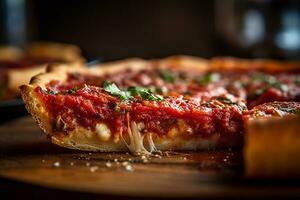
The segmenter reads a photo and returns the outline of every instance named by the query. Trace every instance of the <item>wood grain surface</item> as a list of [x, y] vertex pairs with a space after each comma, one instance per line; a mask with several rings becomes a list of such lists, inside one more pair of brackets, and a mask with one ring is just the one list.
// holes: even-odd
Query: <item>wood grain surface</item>
[[274, 197], [300, 197], [300, 186], [298, 182], [262, 181], [244, 180], [243, 175], [242, 158], [240, 150], [229, 150], [194, 152], [166, 152], [162, 155], [157, 154], [149, 157], [133, 156], [127, 153], [100, 153], [82, 152], [65, 149], [52, 145], [30, 117], [26, 117], [4, 125], [0, 126], [0, 177], [5, 180], [12, 180], [34, 186], [68, 191], [89, 193], [99, 195], [123, 196], [128, 197], [148, 197], [205, 198], [231, 198]]

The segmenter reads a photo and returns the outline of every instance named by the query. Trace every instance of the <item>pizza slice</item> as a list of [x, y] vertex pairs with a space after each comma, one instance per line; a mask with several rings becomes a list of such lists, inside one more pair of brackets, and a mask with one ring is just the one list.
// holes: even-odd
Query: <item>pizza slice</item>
[[[139, 59], [131, 59], [119, 62], [100, 65], [99, 67], [88, 69], [84, 67], [72, 68], [64, 66], [51, 66], [48, 73], [33, 78], [30, 85], [21, 86], [22, 94], [28, 109], [38, 121], [40, 125], [51, 138], [53, 142], [63, 146], [77, 149], [107, 151], [118, 151], [147, 152], [170, 149], [181, 150], [208, 149], [218, 147], [239, 145], [241, 140], [242, 117], [241, 113], [245, 106], [243, 100], [228, 94], [222, 85], [209, 86], [198, 83], [208, 67], [207, 61], [200, 59], [182, 57], [162, 60], [146, 61]], [[207, 74], [207, 77], [202, 77], [204, 82], [217, 81], [219, 75]], [[228, 103], [227, 98], [235, 103]]]
[[[298, 109], [299, 104], [300, 88], [297, 81], [299, 76], [293, 73], [295, 68], [280, 72], [268, 72], [267, 68], [251, 71], [247, 68], [230, 69], [214, 67], [210, 61], [194, 57], [178, 56], [158, 60], [131, 59], [115, 62], [102, 64], [93, 68], [87, 68], [83, 66], [71, 67], [64, 65], [53, 65], [49, 67], [47, 73], [36, 76], [32, 79], [29, 85], [23, 85], [20, 89], [28, 110], [51, 139], [53, 143], [69, 148], [84, 150], [101, 151], [130, 151], [134, 153], [148, 153], [161, 150], [194, 150], [233, 147], [243, 147], [244, 123], [260, 113], [265, 111], [265, 116], [270, 115], [265, 107], [278, 99], [293, 103], [288, 108]], [[257, 90], [263, 90], [253, 96], [252, 92]], [[251, 107], [247, 103], [251, 101]], [[276, 107], [274, 102], [271, 106]]]
[[4, 46], [0, 47], [0, 100], [4, 100], [14, 98], [19, 96], [19, 86], [25, 84], [29, 83], [31, 77], [35, 75], [45, 71], [46, 65], [48, 63], [60, 62], [61, 63], [72, 63], [76, 65], [76, 63], [83, 63], [84, 61], [81, 55], [80, 50], [77, 46], [66, 44], [50, 42], [37, 42], [31, 44], [24, 50], [19, 49], [15, 47], [8, 46]]

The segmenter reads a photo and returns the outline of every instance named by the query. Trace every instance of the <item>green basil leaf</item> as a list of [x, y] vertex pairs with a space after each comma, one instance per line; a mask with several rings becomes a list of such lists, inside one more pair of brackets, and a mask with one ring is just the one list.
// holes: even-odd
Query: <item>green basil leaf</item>
[[114, 96], [116, 96], [120, 98], [120, 99], [125, 101], [128, 100], [132, 99], [133, 98], [128, 91], [123, 91], [119, 89], [115, 83], [107, 82], [109, 81], [104, 81], [103, 85], [103, 89], [107, 92]]
[[297, 85], [300, 86], [300, 77], [296, 78], [297, 79], [293, 82]]
[[170, 83], [174, 83], [175, 81], [175, 79], [171, 72], [170, 72], [166, 70], [161, 69], [158, 71], [161, 78], [165, 81]]
[[217, 100], [225, 104], [232, 105], [237, 105], [237, 103], [230, 100], [230, 99], [223, 97], [218, 97]]
[[268, 87], [272, 87], [278, 89], [282, 91], [284, 91], [288, 90], [288, 86], [285, 84], [281, 82], [274, 76], [261, 73], [256, 73], [252, 76], [252, 80], [255, 81], [261, 82], [266, 84]]
[[299, 111], [295, 108], [286, 108], [283, 107], [279, 108], [281, 111], [294, 114], [299, 114]]
[[106, 80], [103, 84], [103, 89], [107, 92], [114, 96], [116, 96], [120, 98], [121, 100], [125, 101], [129, 100], [134, 99], [134, 96], [138, 96], [142, 98], [143, 100], [156, 101], [163, 101], [164, 99], [162, 96], [153, 94], [149, 88], [137, 87], [130, 87], [126, 90], [120, 90], [115, 83], [111, 83], [107, 81]]
[[140, 96], [143, 100], [156, 101], [162, 101], [163, 99], [163, 97], [162, 96], [153, 94], [150, 89], [139, 87], [129, 87], [128, 90], [129, 91], [131, 95], [136, 96]]
[[209, 73], [197, 79], [196, 78], [196, 82], [197, 82], [202, 85], [205, 85], [211, 83], [217, 82], [219, 81], [221, 77], [219, 73], [213, 72], [211, 73]]
[[[80, 87], [79, 86], [75, 86], [75, 87], [67, 91], [68, 94], [73, 94], [77, 92], [78, 89], [79, 91]], [[53, 92], [54, 92], [54, 91], [53, 90]]]

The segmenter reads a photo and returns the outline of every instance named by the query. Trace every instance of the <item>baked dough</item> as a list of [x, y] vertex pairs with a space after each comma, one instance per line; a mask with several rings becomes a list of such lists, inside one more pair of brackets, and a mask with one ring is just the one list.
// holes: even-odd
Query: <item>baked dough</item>
[[245, 171], [247, 178], [293, 178], [300, 177], [300, 159], [299, 155], [300, 151], [300, 117], [279, 118], [275, 117], [274, 118], [270, 118], [251, 120], [246, 123], [245, 144], [244, 149]]

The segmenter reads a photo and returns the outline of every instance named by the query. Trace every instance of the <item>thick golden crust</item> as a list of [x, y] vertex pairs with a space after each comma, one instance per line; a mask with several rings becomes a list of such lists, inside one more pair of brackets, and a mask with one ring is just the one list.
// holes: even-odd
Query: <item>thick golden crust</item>
[[211, 68], [215, 70], [229, 70], [227, 71], [234, 70], [260, 70], [268, 72], [287, 72], [291, 71], [291, 72], [300, 70], [300, 61], [278, 61], [267, 59], [252, 59], [254, 60], [229, 57], [216, 57], [211, 60]]
[[20, 88], [23, 100], [25, 103], [26, 108], [31, 115], [41, 128], [47, 135], [51, 135], [52, 131], [49, 113], [46, 111], [45, 107], [39, 97], [34, 90], [35, 90], [35, 86], [28, 85], [24, 85], [20, 87]]
[[[53, 134], [51, 137], [52, 142], [60, 146], [72, 149], [91, 151], [110, 152], [115, 152], [130, 151], [133, 153], [146, 153], [151, 152], [151, 147], [150, 147], [148, 143], [148, 139], [143, 139], [144, 144], [140, 146], [136, 147], [128, 147], [121, 137], [119, 140], [111, 140], [105, 141], [99, 140], [97, 133], [91, 131], [80, 127], [67, 134], [61, 132]], [[241, 145], [241, 140], [237, 140], [237, 137], [233, 138], [231, 144], [229, 144], [227, 139], [225, 144], [220, 138], [210, 139], [206, 139], [194, 136], [188, 137], [177, 136], [177, 137], [166, 137], [153, 137], [152, 141], [156, 150], [162, 151], [169, 150], [183, 150], [187, 151], [202, 150], [211, 150], [217, 148], [226, 148], [230, 145], [236, 147]], [[129, 145], [131, 141], [129, 137], [126, 136], [124, 139]]]
[[192, 56], [180, 55], [175, 55], [177, 56], [172, 56], [162, 59], [156, 60], [152, 60], [153, 64], [154, 63], [161, 68], [167, 67], [170, 68], [177, 68], [181, 70], [192, 71], [205, 71], [210, 70], [209, 61], [205, 59]]
[[300, 136], [299, 132], [300, 128], [300, 117], [292, 117], [288, 118], [277, 118], [269, 119], [271, 118], [264, 119], [250, 120], [246, 125], [245, 142], [244, 153], [246, 176], [250, 178], [291, 178], [300, 177], [300, 156], [299, 158], [300, 150]]
[[[44, 58], [53, 60], [57, 60], [64, 63], [77, 64], [83, 64], [85, 60], [81, 55], [80, 49], [76, 46], [68, 44], [57, 43], [51, 42], [39, 42], [32, 44], [27, 48], [25, 52], [20, 53], [21, 50], [13, 47], [7, 48], [3, 48], [3, 52], [2, 57], [10, 58], [10, 61], [16, 61], [24, 56], [28, 56], [32, 58], [38, 59], [42, 59]], [[19, 94], [19, 86], [25, 84], [29, 82], [30, 78], [37, 74], [44, 72], [47, 64], [38, 65], [27, 68], [9, 69], [6, 73], [6, 85], [7, 91], [15, 96]], [[0, 51], [1, 54], [1, 48]]]

